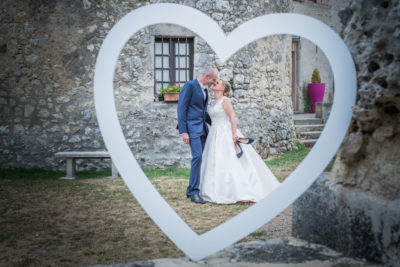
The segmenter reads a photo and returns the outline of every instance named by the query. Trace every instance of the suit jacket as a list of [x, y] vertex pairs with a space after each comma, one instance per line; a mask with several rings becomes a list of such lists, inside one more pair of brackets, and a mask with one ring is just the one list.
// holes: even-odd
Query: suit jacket
[[179, 99], [177, 112], [178, 112], [178, 128], [180, 134], [187, 132], [190, 137], [197, 137], [208, 134], [208, 127], [206, 123], [207, 121], [211, 126], [211, 119], [207, 111], [208, 97], [208, 93], [204, 101], [204, 95], [202, 91], [201, 87], [197, 79], [190, 81], [186, 82], [184, 86], [181, 90]]

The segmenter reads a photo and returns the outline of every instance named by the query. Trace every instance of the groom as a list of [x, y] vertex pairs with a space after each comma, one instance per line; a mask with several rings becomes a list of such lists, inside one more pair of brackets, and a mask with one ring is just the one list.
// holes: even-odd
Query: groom
[[184, 143], [190, 145], [192, 155], [190, 179], [186, 194], [188, 198], [190, 197], [192, 202], [199, 204], [204, 204], [205, 202], [199, 195], [200, 172], [202, 155], [208, 131], [206, 121], [211, 125], [211, 120], [207, 112], [208, 94], [207, 86], [215, 85], [218, 77], [217, 71], [209, 66], [201, 76], [194, 80], [186, 82], [184, 86], [181, 90], [178, 105], [178, 129]]

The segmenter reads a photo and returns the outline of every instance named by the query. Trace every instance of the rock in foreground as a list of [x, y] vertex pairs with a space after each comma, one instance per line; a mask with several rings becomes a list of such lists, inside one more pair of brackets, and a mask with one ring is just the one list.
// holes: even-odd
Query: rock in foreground
[[92, 267], [102, 267], [106, 266], [113, 267], [176, 267], [180, 266], [191, 267], [203, 267], [208, 266], [223, 267], [231, 266], [235, 267], [260, 266], [296, 266], [300, 267], [313, 266], [322, 266], [326, 267], [335, 266], [350, 266], [354, 267], [369, 266], [380, 266], [369, 263], [362, 259], [356, 259], [345, 257], [341, 254], [324, 246], [305, 242], [305, 241], [291, 237], [272, 239], [265, 241], [255, 241], [244, 243], [239, 243], [231, 246], [220, 252], [208, 257], [201, 261], [194, 262], [187, 258], [169, 259], [159, 259], [143, 262], [135, 262], [122, 264], [106, 265], [96, 265]]

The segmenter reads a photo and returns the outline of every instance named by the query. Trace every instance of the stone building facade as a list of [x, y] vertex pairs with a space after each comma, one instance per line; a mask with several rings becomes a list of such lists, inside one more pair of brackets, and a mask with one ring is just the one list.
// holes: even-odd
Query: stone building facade
[[[333, 76], [330, 65], [323, 51], [307, 39], [295, 36], [292, 43], [292, 94], [294, 111], [304, 112], [304, 92], [307, 88], [307, 84], [311, 82], [311, 78], [314, 68], [318, 68], [321, 76], [321, 82], [325, 83], [325, 92], [323, 102], [332, 103], [334, 94], [334, 87]], [[343, 26], [339, 16], [339, 11], [347, 6], [348, 2], [343, 0], [329, 1], [295, 0], [293, 3], [293, 13], [302, 14], [316, 18], [326, 24], [339, 34]]]
[[[52, 2], [32, 1], [10, 1], [0, 3], [1, 20], [0, 31], [1, 82], [0, 99], [1, 120], [0, 125], [0, 167], [28, 167], [63, 168], [65, 162], [55, 159], [54, 153], [61, 151], [89, 151], [105, 149], [96, 119], [93, 100], [93, 79], [96, 57], [103, 40], [113, 25], [133, 9], [159, 1], [56, 1]], [[178, 26], [166, 25], [155, 25], [141, 30], [132, 36], [121, 52], [115, 73], [115, 100], [122, 129], [133, 153], [142, 166], [163, 168], [172, 165], [179, 167], [189, 166], [191, 156], [188, 146], [183, 144], [176, 128], [176, 103], [155, 102], [155, 38], [192, 38], [194, 42], [193, 78], [199, 74], [203, 66], [211, 65], [218, 69], [221, 77], [228, 80], [232, 78], [235, 86], [231, 99], [238, 118], [238, 125], [243, 133], [256, 139], [255, 147], [262, 157], [292, 149], [295, 141], [290, 90], [291, 36], [275, 36], [262, 39], [245, 47], [225, 63], [220, 62], [208, 45], [194, 33]], [[247, 20], [262, 15], [275, 12], [291, 12], [292, 2], [288, 0], [262, 1], [208, 1], [203, 0], [191, 1], [171, 1], [200, 9], [215, 20], [227, 34]], [[78, 161], [79, 168], [102, 167], [109, 166], [106, 161]]]

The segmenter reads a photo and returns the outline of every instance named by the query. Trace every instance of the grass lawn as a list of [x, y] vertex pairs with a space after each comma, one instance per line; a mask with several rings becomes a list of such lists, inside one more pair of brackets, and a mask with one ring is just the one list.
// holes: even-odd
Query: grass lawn
[[[167, 257], [179, 257], [184, 255], [158, 228], [147, 215], [131, 194], [122, 179], [98, 178], [111, 175], [109, 170], [99, 172], [93, 171], [79, 172], [76, 180], [59, 180], [63, 172], [36, 169], [32, 170], [21, 170], [1, 169], [0, 177], [0, 266], [42, 266], [46, 265], [57, 266], [69, 266], [119, 263]], [[189, 169], [176, 169], [170, 168], [165, 170], [153, 169], [144, 171], [153, 184], [166, 200], [188, 224], [198, 234], [206, 232], [252, 205], [250, 202], [231, 205], [220, 205], [209, 203], [197, 206], [186, 199], [185, 192], [188, 183]], [[280, 181], [284, 180], [309, 152], [305, 147], [300, 146], [298, 150], [290, 152], [282, 156], [266, 161], [267, 164]], [[272, 228], [255, 232], [246, 237], [245, 241], [275, 237]], [[290, 235], [290, 230], [277, 230], [278, 235]]]

